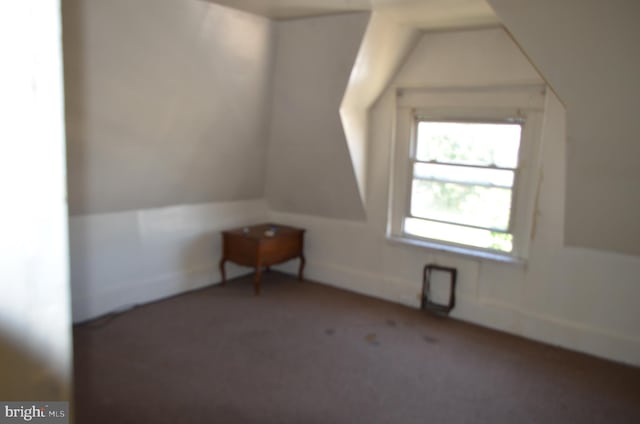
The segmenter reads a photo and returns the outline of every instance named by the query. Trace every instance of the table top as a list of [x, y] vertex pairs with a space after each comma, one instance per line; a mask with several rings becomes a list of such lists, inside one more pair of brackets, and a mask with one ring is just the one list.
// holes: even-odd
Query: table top
[[279, 224], [271, 223], [265, 223], [249, 226], [241, 227], [224, 231], [221, 233], [230, 235], [241, 236], [254, 239], [259, 239], [278, 236], [276, 235], [288, 234], [304, 232], [304, 229]]

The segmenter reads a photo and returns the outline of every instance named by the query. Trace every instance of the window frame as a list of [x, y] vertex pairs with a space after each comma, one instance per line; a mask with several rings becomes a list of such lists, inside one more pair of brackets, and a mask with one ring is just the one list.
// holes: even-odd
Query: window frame
[[[508, 262], [523, 262], [527, 259], [535, 212], [535, 207], [540, 168], [540, 135], [544, 113], [545, 87], [538, 84], [530, 86], [466, 88], [397, 89], [394, 133], [392, 140], [387, 231], [386, 238], [428, 248]], [[514, 175], [508, 233], [512, 235], [512, 251], [508, 252], [422, 237], [404, 231], [405, 218], [411, 217], [411, 194], [415, 163], [438, 163], [417, 161], [417, 128], [420, 121], [498, 123], [517, 123], [521, 125], [521, 132], [517, 166], [514, 170]], [[453, 225], [470, 226], [449, 222]]]

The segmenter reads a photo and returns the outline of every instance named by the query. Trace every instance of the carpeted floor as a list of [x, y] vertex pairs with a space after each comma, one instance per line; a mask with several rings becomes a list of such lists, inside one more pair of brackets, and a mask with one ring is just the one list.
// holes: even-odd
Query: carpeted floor
[[262, 296], [254, 297], [251, 276], [234, 280], [223, 287], [212, 287], [137, 308], [123, 314], [86, 323], [75, 328], [75, 411], [77, 424], [126, 423], [296, 423], [307, 424], [368, 423], [513, 423], [640, 423], [640, 369], [612, 363], [392, 304], [309, 282], [301, 283], [286, 275], [274, 272], [264, 274]]

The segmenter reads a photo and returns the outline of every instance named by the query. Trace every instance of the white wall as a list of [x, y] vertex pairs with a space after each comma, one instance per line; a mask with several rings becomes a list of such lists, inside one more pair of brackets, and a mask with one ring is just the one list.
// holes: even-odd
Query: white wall
[[368, 20], [368, 13], [350, 14], [276, 22], [276, 54], [275, 58], [267, 172], [266, 195], [272, 209], [350, 219], [362, 219], [364, 212], [339, 113], [339, 109]]
[[272, 54], [271, 23], [267, 19], [200, 0], [64, 0], [63, 5], [65, 71], [67, 95], [68, 158], [70, 213], [76, 215], [162, 207], [174, 205], [250, 199], [263, 197], [271, 62]]
[[394, 87], [511, 84], [541, 81], [539, 77], [507, 34], [500, 29], [426, 33], [393, 82], [371, 112], [367, 222], [360, 223], [298, 214], [271, 212], [271, 219], [307, 228], [306, 244], [307, 276], [318, 281], [417, 307], [422, 283], [422, 266], [433, 262], [459, 268], [458, 305], [452, 313], [454, 317], [550, 343], [633, 364], [640, 364], [640, 311], [635, 304], [640, 291], [636, 278], [640, 273], [640, 258], [564, 247], [562, 237], [564, 224], [565, 126], [565, 109], [553, 93], [548, 93], [542, 139], [542, 180], [536, 214], [537, 220], [527, 266], [520, 266], [473, 259], [390, 242], [385, 239], [390, 146], [393, 129]]
[[20, 401], [35, 400], [70, 400], [72, 358], [69, 291], [67, 260], [67, 208], [65, 194], [64, 130], [62, 61], [59, 1], [24, 0], [19, 2], [3, 2], [0, 6], [0, 68], [2, 72], [0, 83], [0, 188], [2, 195], [0, 235], [0, 399]]
[[[362, 210], [358, 189], [339, 120], [338, 109], [366, 23], [366, 14], [277, 22], [273, 107], [268, 141], [267, 206], [262, 200], [180, 204], [164, 208], [137, 206], [132, 210], [73, 216], [70, 221], [74, 320], [82, 320], [139, 302], [144, 302], [218, 281], [219, 230], [268, 219], [307, 228], [306, 247], [309, 278], [413, 306], [419, 303], [422, 267], [430, 261], [460, 269], [459, 305], [453, 312], [454, 317], [624, 362], [640, 364], [640, 313], [634, 304], [640, 293], [636, 277], [640, 270], [640, 258], [565, 247], [562, 238], [565, 227], [565, 109], [557, 97], [549, 91], [543, 131], [543, 170], [538, 203], [536, 229], [526, 267], [476, 260], [393, 243], [385, 239], [390, 146], [393, 131], [394, 87], [515, 84], [541, 81], [539, 76], [507, 34], [500, 29], [426, 33], [393, 82], [371, 111], [368, 146], [366, 211]], [[230, 180], [224, 169], [246, 171], [244, 158], [220, 153], [227, 165], [213, 170], [215, 182]], [[250, 270], [235, 268], [232, 276]], [[153, 13], [135, 19], [155, 19]], [[282, 269], [294, 271], [293, 262]], [[131, 180], [135, 185], [146, 178]], [[135, 193], [145, 193], [139, 185]], [[200, 185], [212, 182], [202, 178]]]
[[369, 130], [369, 110], [385, 88], [388, 82], [398, 69], [414, 46], [421, 34], [416, 28], [406, 25], [402, 25], [384, 13], [372, 12], [349, 79], [340, 108], [340, 114], [348, 148], [362, 203], [366, 203], [368, 128]]
[[[63, 4], [64, 41], [67, 89], [68, 153], [70, 213], [70, 259], [74, 322], [81, 321], [117, 310], [218, 282], [217, 262], [220, 258], [220, 230], [266, 220], [266, 205], [263, 199], [266, 161], [268, 114], [273, 47], [271, 22], [265, 18], [198, 0], [65, 0]], [[229, 277], [251, 271], [230, 266]]]
[[638, 53], [640, 2], [632, 0], [489, 0], [499, 17], [557, 93], [567, 109], [567, 182], [566, 193], [565, 242], [569, 245], [640, 255], [640, 191], [635, 186], [640, 177], [637, 159], [640, 155], [640, 120], [635, 116], [640, 107], [640, 57]]
[[[71, 260], [70, 264], [73, 298], [73, 318], [76, 323], [108, 313], [220, 282], [221, 278], [218, 268], [218, 262], [221, 257], [221, 230], [266, 221], [268, 217], [266, 204], [263, 199], [232, 202], [221, 202], [78, 216], [71, 217], [69, 223]], [[252, 270], [227, 263], [227, 278], [234, 278]]]

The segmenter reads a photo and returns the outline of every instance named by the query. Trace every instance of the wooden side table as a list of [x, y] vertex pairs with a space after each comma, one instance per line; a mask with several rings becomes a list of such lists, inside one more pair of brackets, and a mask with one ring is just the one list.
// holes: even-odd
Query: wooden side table
[[226, 281], [225, 262], [231, 261], [240, 265], [254, 267], [255, 271], [254, 286], [256, 295], [260, 294], [260, 287], [262, 268], [281, 263], [297, 257], [301, 259], [297, 278], [303, 280], [303, 270], [306, 262], [303, 253], [303, 247], [304, 229], [268, 223], [222, 231], [222, 257], [219, 264], [223, 285]]

